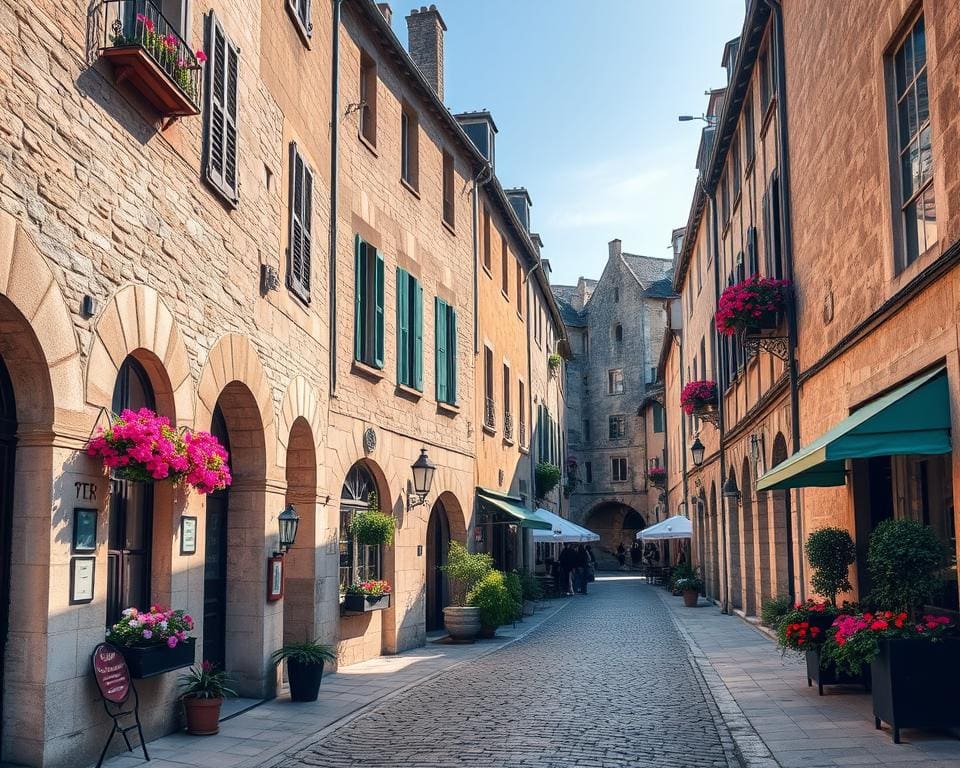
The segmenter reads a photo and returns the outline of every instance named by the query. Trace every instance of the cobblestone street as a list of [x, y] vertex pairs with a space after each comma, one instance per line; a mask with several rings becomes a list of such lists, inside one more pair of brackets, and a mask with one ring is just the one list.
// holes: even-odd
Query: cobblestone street
[[500, 651], [455, 668], [367, 711], [280, 764], [285, 768], [304, 766], [380, 766], [429, 767], [481, 766], [491, 768], [585, 766], [680, 768], [736, 765], [729, 736], [717, 721], [716, 708], [688, 657], [688, 648], [654, 589], [635, 579], [610, 577], [592, 584], [590, 596], [570, 598], [574, 602], [536, 631]]

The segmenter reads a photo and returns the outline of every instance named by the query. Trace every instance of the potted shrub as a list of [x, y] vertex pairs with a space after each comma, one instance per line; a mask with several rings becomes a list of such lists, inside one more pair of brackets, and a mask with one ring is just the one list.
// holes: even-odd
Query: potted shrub
[[647, 470], [647, 477], [650, 484], [656, 487], [662, 488], [665, 486], [667, 478], [667, 471], [665, 467], [655, 466]]
[[724, 335], [731, 336], [741, 331], [750, 334], [754, 334], [777, 327], [786, 306], [789, 281], [779, 280], [753, 275], [745, 280], [726, 288], [720, 296], [715, 317], [717, 331]]
[[490, 638], [494, 637], [497, 628], [514, 620], [515, 612], [515, 605], [512, 597], [506, 585], [506, 581], [503, 573], [493, 569], [483, 577], [468, 594], [467, 600], [468, 604], [478, 608], [481, 628], [480, 637]]
[[193, 735], [216, 735], [219, 731], [219, 717], [223, 701], [226, 696], [235, 696], [236, 692], [227, 686], [230, 680], [226, 672], [218, 669], [209, 661], [203, 661], [201, 665], [192, 667], [189, 672], [179, 677], [179, 685], [186, 718], [187, 732]]
[[347, 586], [341, 608], [343, 613], [350, 614], [359, 614], [386, 609], [390, 607], [390, 596], [392, 592], [392, 586], [385, 580], [368, 580], [360, 582], [355, 582]]
[[510, 595], [513, 609], [511, 618], [514, 621], [522, 620], [523, 612], [523, 589], [521, 580], [519, 575], [515, 570], [504, 574], [504, 583]]
[[882, 618], [873, 617], [869, 630], [860, 627], [846, 644], [865, 645], [863, 659], [870, 662], [873, 681], [873, 704], [876, 728], [886, 721], [892, 726], [894, 743], [899, 743], [901, 727], [914, 727], [943, 729], [960, 726], [960, 708], [956, 704], [956, 693], [960, 688], [960, 639], [955, 622], [946, 617], [924, 613], [923, 606], [943, 588], [939, 570], [944, 566], [945, 550], [933, 529], [912, 519], [886, 520], [873, 531], [868, 548], [868, 565], [872, 586], [871, 600], [886, 611]]
[[718, 392], [716, 381], [710, 380], [690, 381], [681, 392], [680, 403], [683, 410], [687, 415], [698, 415], [717, 410]]
[[782, 618], [793, 610], [793, 602], [789, 596], [780, 596], [768, 599], [762, 602], [760, 619], [762, 625], [776, 631]]
[[546, 462], [540, 462], [536, 465], [535, 472], [535, 487], [537, 500], [541, 500], [547, 496], [559, 484], [561, 477], [561, 472], [559, 467], [553, 464]]
[[696, 576], [686, 576], [677, 579], [675, 582], [675, 587], [682, 594], [684, 602], [684, 606], [689, 608], [696, 607], [698, 603], [700, 592], [703, 586], [702, 580]]
[[838, 594], [853, 589], [848, 579], [849, 567], [856, 559], [856, 547], [850, 535], [845, 529], [833, 527], [823, 527], [811, 533], [805, 545], [805, 551], [812, 570], [811, 583], [813, 589], [835, 607]]
[[336, 660], [336, 654], [332, 646], [323, 644], [316, 640], [286, 643], [271, 655], [275, 666], [286, 661], [291, 700], [298, 702], [311, 702], [317, 700], [325, 662]]
[[669, 587], [673, 596], [680, 596], [682, 593], [682, 583], [687, 579], [697, 577], [693, 567], [686, 563], [681, 563], [673, 567], [670, 574]]
[[479, 608], [468, 603], [468, 595], [477, 583], [493, 570], [491, 555], [484, 553], [470, 553], [465, 546], [455, 541], [450, 541], [447, 562], [441, 569], [449, 577], [451, 604], [443, 609], [444, 625], [452, 640], [456, 642], [472, 642], [480, 631], [481, 625]]
[[355, 513], [351, 521], [350, 528], [351, 534], [358, 544], [367, 545], [390, 545], [394, 542], [396, 520], [393, 516], [380, 511], [376, 493], [371, 493], [368, 502], [368, 509]]
[[526, 571], [520, 573], [520, 577], [522, 590], [523, 610], [523, 614], [529, 616], [534, 614], [536, 607], [536, 602], [543, 598], [543, 589], [541, 584], [537, 577]]
[[106, 640], [120, 650], [126, 661], [132, 678], [139, 679], [153, 677], [166, 672], [191, 666], [195, 661], [195, 639], [186, 634], [194, 630], [193, 618], [181, 610], [170, 610], [155, 605], [145, 612], [132, 607], [124, 610], [120, 621], [113, 625], [107, 633]]

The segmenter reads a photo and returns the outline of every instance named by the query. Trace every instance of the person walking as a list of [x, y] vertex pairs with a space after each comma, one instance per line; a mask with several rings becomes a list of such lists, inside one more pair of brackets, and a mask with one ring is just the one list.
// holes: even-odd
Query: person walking
[[586, 544], [585, 549], [589, 560], [588, 573], [588, 581], [595, 581], [596, 567], [596, 560], [590, 544]]
[[625, 570], [626, 555], [626, 551], [622, 541], [618, 544], [617, 551], [617, 557], [619, 564], [620, 570]]
[[561, 587], [566, 595], [573, 595], [572, 580], [573, 572], [576, 567], [576, 553], [569, 542], [564, 544], [564, 547], [560, 554], [559, 558], [561, 581]]
[[634, 540], [630, 549], [631, 566], [636, 567], [640, 566], [642, 551], [639, 541]]
[[588, 574], [590, 562], [589, 557], [583, 544], [579, 544], [576, 554], [577, 591], [586, 596], [587, 592]]

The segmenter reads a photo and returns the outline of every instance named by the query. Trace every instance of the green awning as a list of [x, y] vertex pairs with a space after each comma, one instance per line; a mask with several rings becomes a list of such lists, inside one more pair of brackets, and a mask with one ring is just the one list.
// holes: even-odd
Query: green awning
[[517, 524], [524, 528], [540, 530], [552, 530], [551, 524], [542, 520], [532, 511], [524, 507], [522, 499], [477, 486], [477, 498], [481, 508], [485, 507], [489, 510], [496, 510], [506, 514], [515, 520]]
[[949, 394], [945, 367], [939, 367], [918, 377], [855, 411], [834, 428], [758, 479], [757, 490], [763, 491], [803, 487], [827, 487], [845, 485], [845, 460], [908, 454], [942, 454], [951, 452]]

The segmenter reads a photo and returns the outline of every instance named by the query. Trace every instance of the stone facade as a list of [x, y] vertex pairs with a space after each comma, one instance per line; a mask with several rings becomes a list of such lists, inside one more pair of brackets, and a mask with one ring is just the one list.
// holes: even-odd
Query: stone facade
[[600, 534], [599, 553], [611, 554], [621, 542], [628, 548], [636, 531], [653, 521], [653, 509], [649, 504], [650, 490], [646, 475], [648, 464], [644, 420], [638, 409], [655, 382], [657, 359], [665, 329], [664, 301], [670, 294], [671, 261], [623, 253], [620, 240], [610, 242], [608, 259], [601, 276], [595, 285], [581, 278], [577, 286], [556, 286], [555, 293], [561, 302], [573, 355], [566, 372], [569, 449], [577, 467], [577, 481], [569, 498], [571, 519]]

